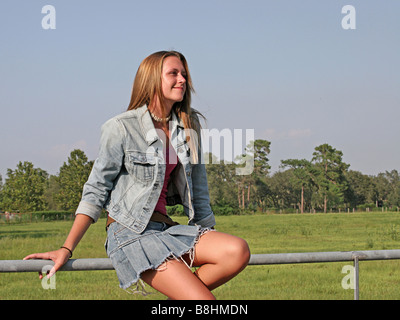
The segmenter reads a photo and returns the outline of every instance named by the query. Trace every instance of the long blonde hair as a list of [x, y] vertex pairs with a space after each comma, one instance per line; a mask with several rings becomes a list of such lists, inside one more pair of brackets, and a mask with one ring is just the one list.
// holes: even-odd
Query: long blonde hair
[[199, 136], [200, 132], [200, 125], [199, 116], [205, 119], [201, 113], [191, 108], [191, 95], [194, 91], [191, 77], [186, 59], [182, 53], [175, 51], [160, 51], [152, 54], [145, 58], [141, 63], [137, 71], [133, 85], [130, 103], [127, 110], [132, 110], [140, 107], [144, 105], [150, 106], [155, 98], [158, 98], [161, 108], [162, 117], [166, 118], [164, 102], [164, 97], [162, 91], [162, 69], [164, 60], [170, 56], [174, 56], [180, 59], [186, 71], [186, 90], [182, 101], [175, 103], [172, 109], [182, 121], [187, 133], [187, 141], [191, 144], [191, 148], [195, 153], [195, 159], [197, 159], [197, 151], [193, 144], [197, 143], [196, 139], [191, 139], [192, 135], [192, 130], [196, 131]]

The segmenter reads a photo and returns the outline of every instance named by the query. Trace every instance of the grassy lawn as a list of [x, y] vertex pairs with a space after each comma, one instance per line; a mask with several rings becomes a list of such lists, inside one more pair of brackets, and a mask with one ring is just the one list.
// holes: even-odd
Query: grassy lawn
[[[253, 254], [266, 253], [372, 250], [391, 249], [398, 249], [400, 245], [400, 213], [384, 213], [367, 213], [264, 215], [226, 216], [217, 216], [217, 230], [246, 238]], [[309, 264], [260, 266], [250, 266], [230, 282], [214, 291], [217, 299], [243, 299], [247, 300], [272, 299], [339, 299], [352, 300], [354, 291], [342, 289], [341, 282], [345, 275], [341, 272], [343, 267], [352, 262]], [[99, 299], [162, 300], [166, 297], [146, 286], [152, 294], [144, 297], [140, 295], [130, 295], [118, 287], [118, 281], [114, 271], [94, 271], [86, 272], [57, 272], [56, 277], [56, 290], [44, 290], [36, 273], [0, 273], [0, 299]], [[27, 254], [52, 250], [62, 245], [73, 221], [57, 221], [21, 224], [0, 224], [0, 260], [22, 259]], [[368, 261], [360, 262], [360, 299], [400, 299], [400, 261], [393, 261]], [[104, 248], [105, 234], [105, 220], [103, 219], [91, 227], [75, 251], [74, 258], [95, 258], [106, 257]], [[176, 217], [177, 222], [185, 223], [185, 217]]]

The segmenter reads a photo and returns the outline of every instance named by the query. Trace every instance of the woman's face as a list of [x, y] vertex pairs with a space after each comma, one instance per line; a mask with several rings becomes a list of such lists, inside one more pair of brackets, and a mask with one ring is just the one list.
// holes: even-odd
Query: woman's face
[[179, 102], [183, 100], [186, 89], [186, 71], [181, 61], [178, 57], [170, 56], [164, 59], [162, 71], [162, 91], [165, 99], [166, 107], [171, 108], [175, 102]]

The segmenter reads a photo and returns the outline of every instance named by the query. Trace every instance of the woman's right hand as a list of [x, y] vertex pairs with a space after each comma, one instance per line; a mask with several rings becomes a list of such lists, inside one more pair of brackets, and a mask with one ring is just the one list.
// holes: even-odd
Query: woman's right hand
[[[68, 260], [70, 258], [71, 254], [67, 249], [61, 248], [60, 249], [53, 251], [42, 253], [37, 253], [31, 254], [23, 258], [23, 260], [36, 259], [41, 259], [52, 260], [54, 263], [54, 265], [50, 271], [48, 272], [47, 277], [49, 278], [55, 274]], [[39, 279], [43, 279], [43, 275], [42, 272], [39, 272]]]
[[[75, 248], [83, 236], [86, 231], [93, 222], [92, 218], [84, 214], [77, 214], [74, 221], [73, 225], [67, 238], [62, 248], [54, 251], [42, 253], [35, 253], [27, 256], [22, 260], [35, 259], [43, 259], [52, 260], [54, 263], [54, 265], [48, 274], [48, 278], [55, 274], [68, 260], [71, 256], [72, 252]], [[42, 273], [39, 271], [39, 278], [42, 279], [43, 277]], [[71, 251], [67, 250], [68, 247]]]

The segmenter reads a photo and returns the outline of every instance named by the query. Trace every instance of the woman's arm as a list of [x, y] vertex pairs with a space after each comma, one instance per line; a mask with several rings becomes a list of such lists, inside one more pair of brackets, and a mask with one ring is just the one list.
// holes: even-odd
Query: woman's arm
[[[62, 246], [65, 247], [72, 251], [74, 250], [81, 239], [89, 227], [93, 222], [92, 218], [86, 215], [82, 214], [77, 214], [72, 227], [66, 240]], [[49, 274], [48, 275], [48, 279], [57, 271], [67, 262], [71, 255], [71, 254], [68, 250], [64, 248], [59, 249], [54, 251], [42, 253], [37, 253], [31, 254], [25, 257], [24, 260], [33, 259], [46, 259], [54, 261], [54, 265]], [[43, 275], [39, 272], [39, 278], [42, 279]]]
[[87, 181], [83, 187], [82, 197], [75, 214], [85, 214], [89, 216], [96, 222], [99, 218], [103, 208], [109, 197], [110, 192], [114, 186], [115, 180], [119, 174], [123, 165], [125, 156], [124, 147], [124, 128], [118, 119], [112, 118], [102, 126], [99, 153], [95, 161]]
[[[54, 261], [54, 266], [50, 271], [48, 277], [50, 277], [64, 265], [72, 255], [69, 250], [73, 251], [91, 224], [96, 222], [113, 186], [115, 178], [119, 174], [124, 158], [124, 150], [122, 145], [123, 139], [123, 131], [120, 124], [114, 118], [105, 123], [102, 127], [99, 156], [95, 162], [89, 177], [83, 188], [82, 197], [79, 205], [76, 211], [76, 217], [74, 223], [66, 240], [63, 245], [64, 248], [49, 252], [43, 253], [37, 253], [26, 256], [23, 260], [32, 259], [50, 259]], [[40, 278], [44, 276], [39, 272]]]
[[74, 223], [66, 240], [63, 246], [73, 251], [89, 227], [93, 222], [92, 218], [86, 215], [82, 214], [77, 214]]

